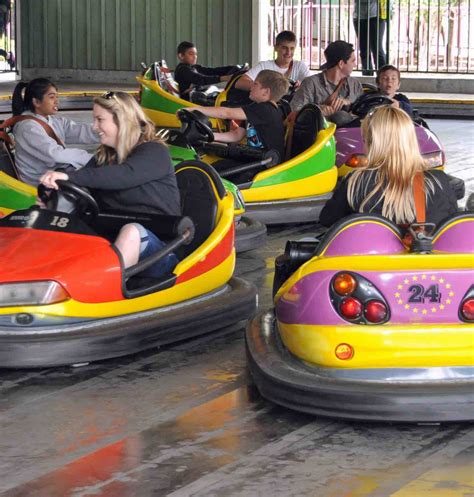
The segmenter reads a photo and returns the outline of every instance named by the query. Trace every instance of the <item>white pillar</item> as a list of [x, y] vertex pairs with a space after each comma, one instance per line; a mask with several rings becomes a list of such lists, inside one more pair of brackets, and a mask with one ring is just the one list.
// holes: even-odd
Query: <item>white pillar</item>
[[269, 0], [252, 0], [252, 10], [253, 14], [252, 19], [252, 66], [264, 59], [266, 59], [268, 28], [268, 24]]

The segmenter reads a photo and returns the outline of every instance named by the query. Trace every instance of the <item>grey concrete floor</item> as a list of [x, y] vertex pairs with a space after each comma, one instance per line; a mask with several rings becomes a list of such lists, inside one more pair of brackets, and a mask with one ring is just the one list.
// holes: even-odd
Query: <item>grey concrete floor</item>
[[[433, 425], [390, 425], [346, 422], [309, 416], [270, 404], [260, 397], [247, 373], [242, 324], [206, 337], [120, 359], [101, 362], [82, 367], [33, 370], [0, 370], [0, 497], [86, 497], [226, 496], [398, 497], [474, 497], [473, 457], [474, 431], [469, 424]], [[259, 289], [259, 306], [266, 309], [271, 305], [271, 286], [274, 258], [283, 248], [285, 241], [314, 233], [317, 227], [312, 224], [270, 229], [266, 246], [238, 257], [236, 274], [256, 283]], [[440, 137], [446, 149], [448, 172], [464, 177], [468, 191], [474, 191], [473, 122], [432, 120], [428, 123]], [[78, 119], [88, 119], [81, 113]]]

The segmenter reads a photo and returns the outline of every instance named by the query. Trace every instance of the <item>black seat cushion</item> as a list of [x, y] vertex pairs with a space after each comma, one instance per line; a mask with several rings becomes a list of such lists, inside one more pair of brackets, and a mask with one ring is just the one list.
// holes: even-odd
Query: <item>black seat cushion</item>
[[218, 205], [218, 199], [223, 197], [226, 193], [221, 180], [213, 168], [207, 164], [197, 161], [183, 161], [176, 169], [177, 181], [180, 192], [181, 200], [182, 216], [187, 216], [191, 218], [195, 226], [195, 233], [193, 241], [187, 246], [183, 247], [180, 256], [184, 257], [190, 253], [206, 241], [216, 226]]
[[292, 158], [308, 149], [312, 145], [315, 143], [319, 131], [325, 128], [325, 121], [322, 113], [318, 106], [314, 104], [307, 104], [297, 114], [294, 125], [291, 144], [291, 151], [290, 158]]

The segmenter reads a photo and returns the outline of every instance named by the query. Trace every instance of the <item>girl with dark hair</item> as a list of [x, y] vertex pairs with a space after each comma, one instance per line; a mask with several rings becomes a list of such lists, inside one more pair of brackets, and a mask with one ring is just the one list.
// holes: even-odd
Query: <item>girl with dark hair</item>
[[16, 85], [12, 98], [12, 111], [14, 116], [19, 116], [13, 130], [15, 141], [15, 156], [16, 164], [21, 180], [34, 186], [38, 185], [40, 177], [48, 170], [59, 168], [68, 168], [78, 169], [84, 166], [91, 158], [91, 154], [84, 150], [76, 148], [66, 148], [66, 143], [85, 144], [95, 144], [99, 142], [99, 137], [92, 129], [92, 124], [79, 124], [67, 118], [57, 116], [58, 108], [58, 93], [56, 85], [46, 78], [37, 78], [28, 83], [21, 82]]

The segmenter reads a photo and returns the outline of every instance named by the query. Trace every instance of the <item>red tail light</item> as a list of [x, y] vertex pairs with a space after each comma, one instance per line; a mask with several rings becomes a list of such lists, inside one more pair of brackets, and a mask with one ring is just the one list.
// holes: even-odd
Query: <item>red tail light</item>
[[474, 321], [474, 298], [468, 298], [462, 303], [461, 308], [461, 314], [464, 319], [468, 321]]
[[372, 323], [377, 323], [381, 322], [385, 320], [387, 315], [387, 307], [382, 301], [373, 300], [368, 302], [365, 306], [364, 310], [364, 314], [367, 320]]
[[362, 305], [360, 301], [354, 298], [350, 297], [343, 300], [340, 307], [340, 311], [344, 318], [352, 320], [352, 319], [356, 319], [361, 316], [362, 312]]
[[[380, 325], [390, 320], [390, 308], [383, 295], [371, 281], [364, 276], [351, 271], [340, 271], [333, 276], [329, 288], [330, 299], [334, 309], [339, 315], [339, 316], [353, 324], [374, 325]], [[474, 301], [474, 284], [473, 286], [473, 295], [470, 294], [465, 296], [465, 300], [471, 297]]]

